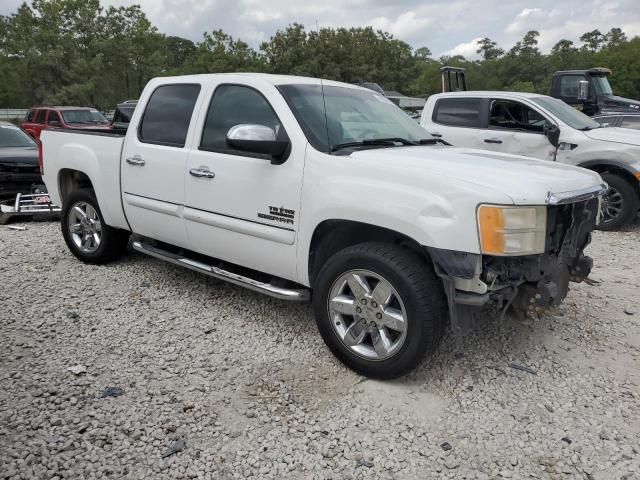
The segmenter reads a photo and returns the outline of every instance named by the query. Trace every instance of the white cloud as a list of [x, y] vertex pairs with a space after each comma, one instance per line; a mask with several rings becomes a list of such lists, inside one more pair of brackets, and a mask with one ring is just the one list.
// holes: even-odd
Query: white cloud
[[[337, 27], [370, 26], [387, 31], [416, 48], [426, 46], [434, 52], [475, 56], [477, 38], [489, 37], [507, 50], [530, 29], [540, 31], [540, 48], [547, 52], [559, 39], [566, 38], [577, 43], [580, 34], [597, 28], [604, 33], [612, 27], [621, 27], [630, 36], [640, 34], [640, 0], [512, 0], [508, 2], [501, 0], [230, 0], [100, 0], [103, 6], [140, 4], [142, 9], [161, 32], [185, 37], [195, 41], [201, 40], [203, 32], [221, 28], [235, 38], [242, 39], [254, 47], [295, 21], [313, 30], [316, 25]], [[14, 13], [23, 0], [0, 0], [0, 15]]]
[[511, 33], [520, 33], [525, 32], [531, 28], [535, 29], [536, 28], [531, 26], [537, 24], [540, 20], [544, 18], [545, 14], [541, 8], [524, 8], [505, 29], [506, 32]]
[[440, 54], [440, 56], [452, 56], [461, 55], [469, 59], [474, 59], [480, 57], [476, 52], [478, 48], [478, 44], [482, 37], [478, 37], [468, 42], [462, 43], [457, 45], [451, 49]]
[[383, 16], [374, 18], [368, 22], [374, 29], [386, 31], [396, 36], [409, 36], [423, 29], [429, 25], [430, 21], [428, 18], [419, 18], [414, 11], [407, 11], [397, 16], [396, 20], [391, 20], [388, 18]]

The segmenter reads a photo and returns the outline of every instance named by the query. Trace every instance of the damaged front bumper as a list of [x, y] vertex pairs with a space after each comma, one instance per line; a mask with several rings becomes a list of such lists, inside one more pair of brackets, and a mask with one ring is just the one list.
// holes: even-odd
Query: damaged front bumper
[[60, 208], [52, 203], [47, 192], [39, 192], [30, 194], [17, 194], [15, 199], [7, 201], [0, 202], [0, 223], [4, 223], [13, 217], [30, 216], [58, 216], [61, 210]]
[[569, 293], [569, 282], [581, 282], [588, 277], [593, 265], [592, 259], [584, 255], [583, 250], [589, 243], [598, 218], [599, 206], [599, 196], [575, 199], [572, 203], [565, 200], [549, 202], [547, 206], [547, 217], [545, 250], [542, 254], [518, 256], [493, 256], [451, 251], [431, 248], [427, 249], [438, 275], [442, 278], [448, 298], [452, 330], [458, 342], [467, 333], [475, 327], [475, 314], [484, 308], [503, 313], [510, 307], [521, 315], [540, 313], [551, 307], [559, 305]]

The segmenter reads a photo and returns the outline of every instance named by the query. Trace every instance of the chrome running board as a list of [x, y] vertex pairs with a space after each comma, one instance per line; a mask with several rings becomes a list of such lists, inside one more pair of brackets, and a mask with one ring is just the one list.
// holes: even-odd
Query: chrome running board
[[298, 289], [293, 289], [280, 287], [227, 271], [217, 267], [180, 255], [161, 249], [139, 241], [134, 241], [132, 244], [133, 249], [137, 251], [168, 262], [177, 265], [205, 274], [209, 276], [265, 294], [279, 299], [291, 301], [308, 301], [310, 297], [310, 291], [302, 286]]

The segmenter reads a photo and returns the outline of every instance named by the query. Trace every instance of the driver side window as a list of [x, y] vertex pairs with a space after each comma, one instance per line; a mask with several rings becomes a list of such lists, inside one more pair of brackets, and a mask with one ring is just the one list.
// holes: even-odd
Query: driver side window
[[532, 133], [544, 133], [545, 127], [547, 123], [546, 119], [539, 113], [526, 105], [516, 101], [500, 99], [492, 99], [490, 104], [489, 125], [489, 129], [501, 129], [514, 130]]
[[200, 150], [210, 151], [247, 156], [265, 156], [261, 154], [255, 154], [237, 150], [227, 145], [226, 139], [227, 133], [232, 127], [242, 124], [257, 124], [269, 127], [275, 131], [277, 140], [286, 137], [283, 126], [269, 103], [261, 93], [250, 87], [235, 85], [221, 85], [216, 88], [205, 120], [200, 146]]

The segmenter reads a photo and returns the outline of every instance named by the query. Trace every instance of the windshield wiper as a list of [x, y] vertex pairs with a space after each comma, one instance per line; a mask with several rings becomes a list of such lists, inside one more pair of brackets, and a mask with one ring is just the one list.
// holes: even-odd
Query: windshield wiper
[[418, 145], [419, 143], [408, 140], [401, 137], [390, 137], [386, 138], [366, 139], [359, 141], [342, 143], [338, 144], [332, 146], [331, 150], [332, 152], [346, 148], [354, 147], [373, 146], [394, 146], [399, 143], [403, 145]]

